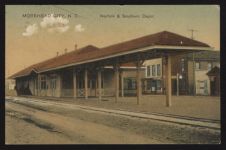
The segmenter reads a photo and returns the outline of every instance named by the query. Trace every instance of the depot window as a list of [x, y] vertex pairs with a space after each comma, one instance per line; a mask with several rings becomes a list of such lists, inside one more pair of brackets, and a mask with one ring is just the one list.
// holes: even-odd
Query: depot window
[[161, 75], [161, 71], [160, 64], [157, 64], [157, 76], [160, 76]]
[[50, 88], [52, 89], [56, 89], [57, 77], [56, 75], [52, 75], [51, 77], [50, 84]]
[[152, 65], [152, 76], [156, 76], [156, 65]]
[[151, 69], [150, 71], [150, 66], [147, 66], [147, 76], [149, 77], [151, 73], [150, 74]]
[[41, 76], [41, 89], [46, 89], [47, 88], [46, 81], [46, 76]]
[[212, 68], [212, 63], [210, 63], [212, 62], [208, 63], [208, 70], [211, 70]]
[[195, 64], [195, 68], [196, 70], [200, 70], [200, 62], [196, 62]]

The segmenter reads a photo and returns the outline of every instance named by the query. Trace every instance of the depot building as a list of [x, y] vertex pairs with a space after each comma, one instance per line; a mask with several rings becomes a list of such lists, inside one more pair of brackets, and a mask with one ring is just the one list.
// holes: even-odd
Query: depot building
[[148, 35], [120, 43], [101, 48], [91, 45], [86, 46], [61, 55], [30, 66], [20, 71], [8, 78], [16, 80], [16, 90], [18, 95], [26, 95], [56, 97], [65, 97], [78, 98], [78, 97], [86, 99], [94, 97], [98, 97], [100, 100], [104, 96], [114, 96], [116, 103], [119, 97], [129, 93], [131, 89], [136, 89], [137, 105], [142, 97], [143, 84], [141, 83], [145, 73], [145, 68], [143, 65], [144, 61], [159, 58], [164, 58], [164, 73], [165, 71], [164, 79], [166, 99], [166, 106], [171, 106], [171, 97], [172, 93], [171, 86], [171, 60], [178, 55], [189, 53], [212, 50], [212, 48], [207, 44], [168, 31], [164, 31], [149, 35]]

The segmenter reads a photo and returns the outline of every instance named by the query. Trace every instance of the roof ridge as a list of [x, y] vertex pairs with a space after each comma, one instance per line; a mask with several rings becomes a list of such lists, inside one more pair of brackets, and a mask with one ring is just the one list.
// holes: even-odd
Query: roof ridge
[[[89, 46], [95, 47], [96, 46], [91, 45], [87, 45], [87, 46], [82, 47], [76, 50], [73, 50], [58, 56], [53, 57], [42, 61], [40, 63], [36, 63], [38, 64], [43, 63], [47, 61], [51, 60], [65, 56], [70, 54], [79, 52], [79, 50], [83, 50], [85, 48]], [[36, 65], [35, 63], [34, 65]], [[97, 48], [98, 47], [96, 47], [96, 48]]]
[[118, 43], [109, 45], [109, 46], [102, 47], [102, 49], [110, 47], [115, 45], [119, 45], [124, 43], [129, 42], [142, 38], [144, 38], [152, 36], [157, 35], [163, 32], [169, 32], [167, 31], [161, 31], [156, 33], [155, 33], [142, 36], [140, 36], [136, 38], [126, 40]]
[[209, 45], [203, 42], [193, 39], [190, 38], [184, 35], [180, 35], [180, 34], [168, 31], [162, 31], [165, 33], [170, 33], [170, 34], [184, 38], [188, 40], [198, 42], [206, 45], [209, 46]]
[[62, 57], [70, 54], [79, 52], [79, 50], [81, 50], [87, 47], [90, 47], [99, 48], [91, 44], [88, 45], [84, 46], [76, 50], [73, 50], [69, 52], [62, 55], [57, 56], [47, 59], [44, 60], [40, 62], [30, 65], [16, 73], [8, 77], [9, 78], [13, 77], [15, 75], [28, 69], [33, 70], [31, 69], [35, 69], [38, 73], [39, 72], [36, 67], [39, 66], [40, 66], [45, 63], [52, 60], [61, 58]]

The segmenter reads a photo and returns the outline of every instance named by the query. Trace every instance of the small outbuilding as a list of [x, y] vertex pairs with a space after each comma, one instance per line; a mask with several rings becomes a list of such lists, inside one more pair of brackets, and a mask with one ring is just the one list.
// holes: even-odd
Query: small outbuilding
[[207, 74], [210, 80], [210, 95], [215, 96], [219, 96], [220, 94], [220, 68], [216, 66], [210, 70]]

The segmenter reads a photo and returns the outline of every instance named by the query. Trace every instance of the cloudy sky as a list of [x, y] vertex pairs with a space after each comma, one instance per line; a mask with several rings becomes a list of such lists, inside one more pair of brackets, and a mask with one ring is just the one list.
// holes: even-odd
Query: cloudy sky
[[55, 56], [58, 51], [61, 55], [66, 47], [68, 52], [74, 49], [75, 44], [77, 44], [78, 48], [91, 44], [98, 47], [102, 47], [120, 42], [166, 30], [180, 34], [191, 38], [191, 33], [188, 29], [193, 29], [197, 30], [194, 34], [195, 39], [206, 43], [218, 50], [220, 50], [220, 8], [215, 5], [195, 5], [187, 6], [179, 5], [175, 6], [171, 5], [151, 5], [139, 6], [133, 5], [129, 6], [125, 5], [121, 6], [114, 5], [108, 6], [93, 6], [85, 5], [81, 6], [71, 5], [35, 5], [37, 6], [28, 5], [24, 6], [20, 5], [10, 5], [6, 7], [6, 64], [6, 76], [10, 75], [30, 65]]

